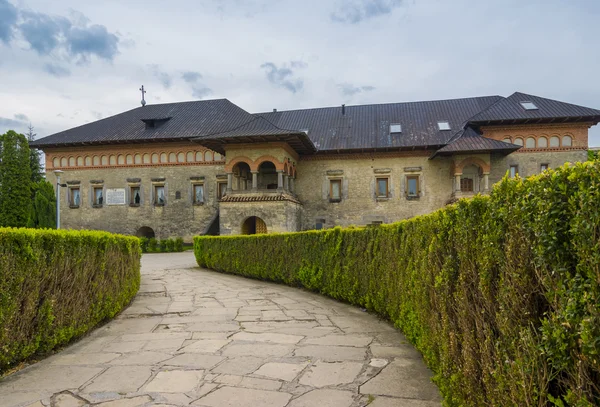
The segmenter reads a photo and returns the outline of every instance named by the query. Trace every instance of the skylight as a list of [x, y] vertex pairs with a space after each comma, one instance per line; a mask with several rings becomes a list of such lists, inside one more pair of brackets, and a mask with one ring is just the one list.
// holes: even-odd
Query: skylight
[[450, 125], [448, 121], [438, 121], [438, 127], [440, 131], [448, 130], [452, 130], [451, 129]]
[[402, 131], [402, 129], [401, 124], [390, 124], [390, 133], [401, 133]]
[[521, 101], [520, 103], [522, 107], [526, 110], [537, 110], [538, 108], [533, 102], [529, 101]]

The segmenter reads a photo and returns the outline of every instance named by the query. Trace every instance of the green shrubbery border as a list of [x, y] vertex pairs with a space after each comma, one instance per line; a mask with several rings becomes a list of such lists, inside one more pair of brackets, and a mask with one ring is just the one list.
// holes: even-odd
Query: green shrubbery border
[[393, 224], [374, 227], [249, 236], [195, 237], [194, 248], [198, 264], [215, 270], [305, 287], [331, 297], [365, 307], [393, 321], [422, 353], [434, 374], [447, 406], [585, 406], [600, 405], [600, 161], [565, 167], [526, 179], [505, 179], [494, 188], [490, 196], [464, 200], [431, 214]]
[[32, 355], [45, 353], [82, 335], [104, 320], [112, 318], [130, 302], [138, 291], [140, 283], [140, 248], [138, 238], [93, 231], [76, 231], [0, 228], [0, 372], [9, 369]]
[[180, 237], [174, 239], [170, 238], [166, 239], [158, 240], [154, 238], [150, 238], [140, 237], [140, 246], [143, 253], [154, 253], [177, 252], [184, 252], [184, 240]]

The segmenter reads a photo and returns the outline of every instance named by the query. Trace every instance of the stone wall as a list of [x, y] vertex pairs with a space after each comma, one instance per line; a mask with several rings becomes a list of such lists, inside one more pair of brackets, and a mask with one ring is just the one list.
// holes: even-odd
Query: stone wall
[[[388, 223], [430, 212], [444, 206], [451, 197], [453, 184], [452, 169], [452, 158], [440, 157], [429, 161], [430, 153], [410, 152], [411, 153], [370, 154], [331, 156], [306, 158], [299, 161], [296, 185], [296, 192], [303, 205], [302, 229], [314, 229], [317, 223], [322, 223], [326, 227], [370, 224], [374, 222]], [[407, 175], [419, 175], [421, 191], [419, 198], [409, 199], [405, 193]], [[342, 179], [342, 198], [340, 202], [329, 202], [329, 183], [331, 179]], [[376, 198], [376, 181], [378, 177], [389, 177], [389, 198]]]
[[518, 172], [521, 177], [527, 177], [541, 173], [541, 164], [547, 164], [549, 168], [556, 168], [561, 166], [568, 162], [569, 163], [579, 162], [587, 160], [587, 150], [551, 151], [541, 152], [543, 151], [532, 152], [523, 149], [523, 152], [518, 151], [507, 156], [501, 155], [492, 155], [491, 161], [490, 186], [499, 181], [505, 176], [511, 165], [518, 165]]
[[[110, 232], [135, 235], [141, 226], [153, 228], [157, 238], [183, 237], [185, 241], [191, 242], [193, 236], [203, 233], [217, 213], [218, 208], [217, 191], [217, 175], [225, 173], [222, 164], [206, 165], [157, 166], [120, 168], [92, 168], [88, 169], [78, 168], [73, 169], [65, 168], [60, 181], [75, 186], [74, 182], [79, 181], [81, 196], [79, 208], [70, 209], [68, 198], [69, 188], [61, 188], [61, 228], [105, 230]], [[105, 190], [111, 188], [124, 188], [128, 190], [129, 180], [139, 181], [142, 198], [139, 207], [130, 207], [128, 198], [125, 205], [109, 205], [105, 203], [99, 208], [92, 207], [92, 185], [89, 181], [103, 181], [102, 185]], [[166, 201], [165, 206], [154, 206], [152, 197], [153, 180], [164, 178]], [[192, 182], [203, 183], [205, 200], [202, 205], [192, 204]], [[56, 179], [54, 174], [50, 169], [47, 173], [48, 180], [55, 185]]]
[[220, 231], [221, 235], [241, 234], [243, 222], [250, 217], [255, 216], [261, 218], [266, 224], [268, 233], [275, 232], [281, 233], [286, 232], [300, 231], [301, 205], [295, 202], [287, 201], [263, 201], [261, 202], [221, 202], [220, 207]]

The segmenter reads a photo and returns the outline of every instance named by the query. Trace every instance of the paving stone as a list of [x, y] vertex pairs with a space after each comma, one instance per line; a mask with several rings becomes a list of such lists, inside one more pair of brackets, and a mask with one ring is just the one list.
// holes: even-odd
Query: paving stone
[[56, 366], [48, 364], [38, 364], [25, 369], [2, 381], [2, 386], [7, 388], [11, 391], [27, 391], [29, 390], [37, 392], [41, 390], [58, 391], [77, 388], [82, 385], [102, 371], [104, 367], [63, 366]]
[[213, 367], [223, 360], [224, 358], [220, 356], [214, 355], [194, 353], [182, 353], [170, 359], [166, 360], [161, 363], [167, 366], [171, 366], [188, 367], [202, 369], [209, 369]]
[[205, 332], [227, 332], [238, 331], [240, 328], [238, 323], [230, 322], [229, 323], [225, 322], [221, 323], [209, 322], [200, 322], [196, 323], [189, 324], [188, 328], [190, 331]]
[[363, 363], [353, 362], [338, 362], [334, 363], [318, 362], [316, 364], [310, 367], [308, 371], [304, 373], [300, 379], [300, 384], [319, 388], [329, 386], [339, 385], [353, 382], [360, 372], [363, 366]]
[[41, 393], [37, 392], [29, 392], [11, 391], [7, 386], [2, 386], [0, 389], [0, 401], [7, 406], [12, 406], [21, 405], [28, 402], [33, 402], [32, 406], [38, 407], [38, 403], [42, 404], [39, 400], [43, 399], [44, 397]]
[[377, 396], [373, 402], [367, 406], [372, 407], [440, 407], [442, 403], [435, 401], [429, 401], [412, 399], [396, 398], [391, 398], [387, 397]]
[[288, 407], [312, 407], [316, 406], [323, 407], [350, 407], [353, 402], [354, 394], [349, 391], [345, 391], [330, 389], [320, 389], [311, 391], [291, 401], [288, 405]]
[[366, 350], [361, 348], [336, 346], [328, 346], [310, 345], [297, 348], [294, 353], [295, 356], [305, 356], [314, 359], [319, 359], [329, 361], [358, 360], [364, 360], [366, 356]]
[[86, 401], [72, 394], [67, 392], [68, 393], [55, 394], [51, 399], [52, 405], [55, 407], [82, 407], [88, 404]]
[[263, 379], [248, 377], [243, 377], [240, 384], [239, 383], [240, 387], [244, 387], [265, 390], [279, 390], [283, 384], [281, 382], [273, 380]]
[[26, 406], [27, 407], [47, 407], [43, 405], [41, 401], [37, 401], [33, 403]]
[[228, 339], [208, 339], [206, 340], [199, 340], [185, 346], [182, 350], [182, 352], [191, 353], [214, 353], [218, 351], [227, 344], [232, 341]]
[[173, 356], [169, 354], [149, 351], [144, 351], [137, 353], [131, 353], [124, 355], [117, 359], [113, 360], [110, 364], [117, 365], [153, 365], [157, 363], [168, 359]]
[[136, 352], [141, 350], [147, 343], [147, 341], [128, 341], [124, 342], [119, 340], [118, 342], [114, 342], [107, 345], [104, 350], [107, 352], [125, 353], [130, 352]]
[[227, 385], [234, 386], [238, 385], [242, 380], [244, 376], [223, 374], [224, 375], [220, 375], [213, 380], [215, 381], [213, 382]]
[[147, 380], [151, 374], [150, 366], [115, 366], [108, 369], [98, 377], [94, 378], [93, 382], [85, 387], [84, 391], [89, 393], [110, 391], [124, 394], [137, 391]]
[[56, 365], [64, 365], [68, 366], [73, 365], [98, 365], [106, 363], [111, 361], [117, 358], [122, 355], [115, 353], [110, 353], [95, 353], [73, 354], [59, 354], [49, 359], [49, 363]]
[[101, 403], [96, 406], [100, 407], [137, 407], [142, 406], [149, 402], [154, 401], [151, 397], [147, 395], [140, 396], [129, 398], [125, 398], [117, 400]]
[[231, 387], [223, 387], [192, 403], [196, 405], [211, 407], [285, 407], [292, 396], [288, 393], [251, 389]]
[[373, 360], [372, 358], [369, 364], [369, 365], [375, 367], [383, 367], [387, 365], [388, 363], [389, 362], [385, 359], [378, 359], [374, 358]]
[[[192, 392], [188, 394], [194, 394], [193, 398], [183, 393], [153, 393], [153, 395], [156, 395], [156, 399], [162, 401], [160, 402], [165, 404], [178, 406], [184, 405], [188, 405], [194, 400], [201, 396], [197, 395], [197, 391]], [[151, 406], [155, 407], [156, 405]]]
[[192, 337], [193, 340], [210, 339], [228, 339], [228, 337], [232, 334], [229, 332], [193, 332]]
[[244, 356], [240, 357], [230, 358], [216, 367], [211, 370], [214, 373], [220, 373], [242, 375], [250, 374], [251, 373], [258, 369], [261, 365], [265, 363], [265, 359], [252, 356]]
[[243, 356], [250, 355], [258, 357], [265, 357], [276, 356], [280, 357], [291, 353], [294, 349], [292, 346], [276, 344], [271, 344], [267, 345], [263, 344], [250, 344], [233, 342], [233, 343], [223, 350], [222, 354], [226, 356]]
[[326, 345], [330, 346], [335, 345], [340, 346], [365, 347], [371, 343], [374, 337], [365, 336], [349, 335], [329, 335], [316, 338], [309, 338], [303, 341], [303, 345]]
[[202, 370], [174, 370], [170, 371], [164, 371], [160, 372], [144, 387], [144, 391], [148, 392], [171, 393], [182, 393], [194, 391], [200, 384], [204, 371]]
[[191, 335], [187, 332], [172, 332], [174, 333], [166, 332], [155, 332], [157, 333], [133, 334], [125, 334], [120, 337], [121, 341], [152, 341], [168, 339], [188, 339]]
[[309, 363], [296, 364], [286, 363], [281, 363], [271, 362], [263, 365], [256, 371], [253, 373], [256, 375], [277, 379], [288, 381], [293, 381], [297, 376]]
[[235, 334], [230, 338], [238, 341], [261, 342], [274, 343], [289, 344], [296, 344], [305, 337], [301, 336], [276, 333], [256, 333], [240, 332]]
[[411, 359], [396, 359], [386, 367], [376, 376], [368, 381], [360, 387], [360, 393], [378, 395], [416, 399], [433, 400], [439, 400], [439, 391], [430, 380], [431, 376], [431, 372], [419, 361]]
[[154, 340], [146, 343], [143, 350], [153, 350], [164, 351], [168, 352], [171, 351], [175, 351], [182, 347], [183, 343], [184, 343], [185, 339], [167, 339], [163, 340]]
[[371, 345], [370, 348], [372, 353], [374, 357], [379, 358], [408, 358], [421, 359], [421, 355], [414, 347], [406, 345], [391, 346]]

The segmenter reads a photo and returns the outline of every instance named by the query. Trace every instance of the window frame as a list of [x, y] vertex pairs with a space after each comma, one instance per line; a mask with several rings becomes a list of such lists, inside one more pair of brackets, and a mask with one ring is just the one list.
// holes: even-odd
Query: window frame
[[549, 163], [540, 163], [540, 173], [541, 173], [549, 169], [550, 169], [550, 167]]
[[[218, 181], [217, 184], [217, 192], [216, 190], [217, 196], [217, 200], [221, 200], [224, 196], [226, 196], [227, 191], [227, 187], [228, 183], [225, 181]], [[222, 191], [222, 185], [226, 186], [225, 187], [224, 190], [225, 188], [224, 194]]]
[[[132, 207], [138, 207], [141, 205], [142, 201], [142, 193], [141, 186], [139, 185], [129, 185], [129, 206]], [[135, 203], [135, 199], [134, 190], [137, 189], [139, 194], [140, 201], [139, 203]]]
[[[96, 208], [100, 208], [103, 207], [104, 203], [104, 186], [97, 185], [93, 185], [92, 188], [92, 194], [91, 198], [92, 202], [92, 207]], [[101, 191], [100, 196], [100, 203], [97, 197], [96, 191], [97, 191], [99, 190]]]
[[[69, 208], [74, 209], [79, 208], [81, 205], [81, 189], [79, 185], [75, 186], [73, 186], [68, 188], [68, 198]], [[73, 191], [77, 189], [79, 196], [79, 203], [75, 204], [73, 201]]]
[[397, 134], [402, 133], [402, 125], [399, 123], [390, 123], [390, 134]]
[[[329, 198], [329, 202], [341, 202], [342, 200], [342, 187], [343, 183], [342, 182], [342, 178], [332, 178], [334, 179], [329, 179], [329, 192], [328, 196]], [[335, 184], [339, 184], [339, 195], [337, 198], [333, 197], [333, 185]]]
[[[405, 195], [407, 199], [419, 199], [421, 196], [421, 188], [420, 175], [416, 174], [405, 175], [405, 184], [406, 182], [405, 191]], [[416, 182], [416, 194], [412, 195], [410, 193], [410, 180], [415, 180]]]
[[[512, 178], [516, 178], [517, 175], [519, 175], [519, 165], [515, 164], [509, 166], [509, 177]], [[513, 175], [512, 171], [514, 167], [514, 173]]]
[[[192, 183], [192, 204], [195, 205], [204, 205], [206, 193], [204, 183]], [[201, 186], [202, 190], [202, 200], [197, 202], [196, 197], [196, 188]]]
[[[167, 202], [167, 195], [166, 188], [165, 184], [159, 183], [161, 184], [153, 184], [153, 205], [156, 206], [165, 206]], [[162, 202], [158, 202], [158, 189], [162, 187], [164, 201]]]
[[[377, 199], [386, 199], [390, 198], [390, 178], [388, 177], [384, 177], [378, 176], [380, 177], [375, 177], [375, 195]], [[380, 195], [379, 184], [380, 181], [385, 181], [385, 189], [386, 187], [385, 195]]]
[[[460, 192], [471, 193], [475, 192], [474, 191], [474, 179], [472, 178], [467, 177], [463, 178], [461, 176], [460, 183], [461, 181]], [[463, 180], [465, 184], [467, 184], [469, 183], [465, 181], [470, 181], [470, 189], [464, 189], [463, 186]]]

